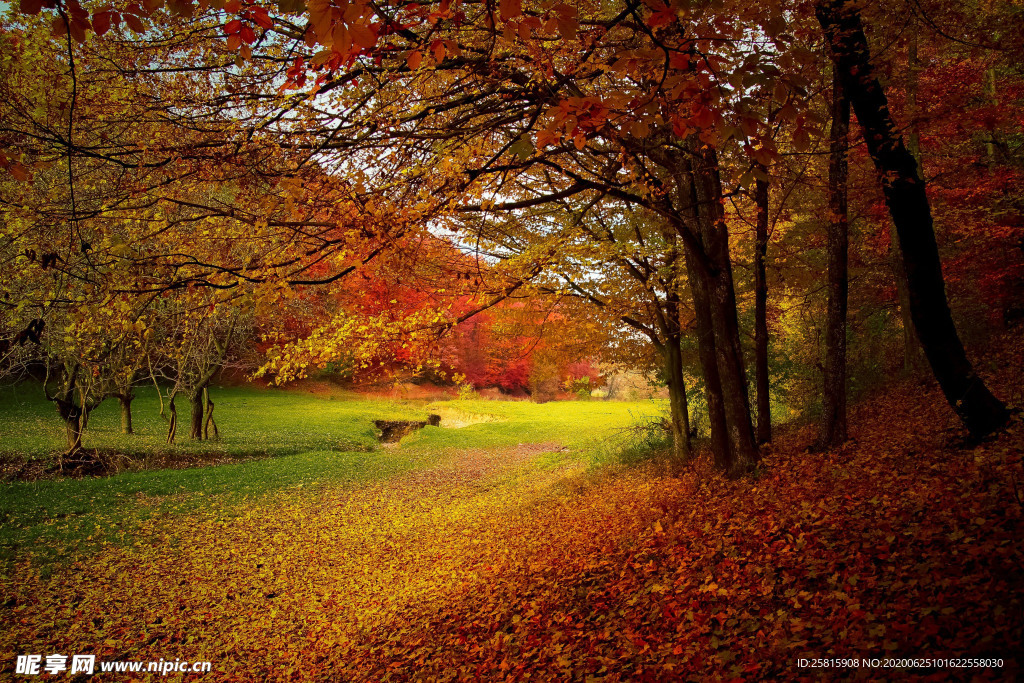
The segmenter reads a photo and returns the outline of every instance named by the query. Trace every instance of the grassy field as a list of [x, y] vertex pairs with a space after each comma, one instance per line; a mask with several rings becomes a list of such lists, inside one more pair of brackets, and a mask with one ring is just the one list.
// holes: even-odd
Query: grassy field
[[[103, 543], [130, 543], [136, 523], [147, 518], [214, 510], [218, 515], [231, 516], [250, 501], [280, 494], [320, 495], [324, 490], [381, 479], [430, 465], [452, 449], [504, 447], [524, 443], [549, 444], [552, 462], [566, 458], [606, 459], [621, 441], [624, 428], [660, 411], [657, 403], [573, 402], [539, 405], [526, 402], [461, 401], [431, 403], [368, 400], [336, 393], [325, 395], [261, 389], [233, 388], [213, 391], [221, 440], [195, 443], [187, 439], [187, 405], [179, 408], [179, 441], [171, 448], [164, 444], [166, 426], [159, 414], [155, 391], [142, 390], [133, 405], [135, 435], [121, 435], [117, 402], [108, 400], [93, 413], [84, 441], [85, 447], [128, 453], [142, 462], [154, 453], [188, 462], [197, 455], [217, 455], [226, 464], [180, 469], [151, 469], [123, 472], [113, 476], [0, 482], [0, 559], [10, 561], [30, 554], [45, 563], [75, 548], [91, 549]], [[0, 396], [0, 459], [51, 460], [64, 446], [63, 428], [51, 404], [44, 400], [38, 386], [24, 385], [18, 389], [4, 388]], [[374, 419], [423, 419], [429, 411], [443, 414], [443, 424], [466, 425], [456, 429], [429, 427], [405, 438], [399, 447], [382, 447], [375, 438]]]
[[[285, 455], [314, 450], [356, 451], [374, 449], [377, 443], [372, 423], [374, 419], [423, 419], [422, 405], [381, 401], [371, 402], [334, 394], [324, 396], [270, 389], [214, 388], [210, 396], [216, 405], [214, 415], [221, 433], [221, 440], [196, 443], [188, 440], [188, 402], [181, 396], [176, 401], [179, 423], [174, 452], [184, 455], [199, 453], [230, 456]], [[31, 458], [48, 458], [66, 446], [64, 429], [52, 404], [45, 400], [38, 384], [24, 384], [0, 388], [0, 455], [16, 454]], [[167, 422], [159, 415], [159, 403], [154, 388], [142, 387], [133, 403], [133, 435], [121, 435], [119, 406], [116, 400], [107, 400], [91, 414], [84, 442], [86, 448], [112, 449], [141, 457], [166, 451]]]

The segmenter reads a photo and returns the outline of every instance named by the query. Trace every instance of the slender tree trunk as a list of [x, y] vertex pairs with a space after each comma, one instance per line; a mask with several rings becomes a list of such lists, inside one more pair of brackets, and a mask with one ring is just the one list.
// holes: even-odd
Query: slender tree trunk
[[891, 268], [895, 280], [903, 332], [904, 364], [904, 370], [911, 374], [918, 374], [924, 365], [920, 343], [917, 336], [910, 308], [910, 295], [904, 263], [896, 232], [892, 230], [889, 254]]
[[80, 420], [66, 422], [66, 433], [68, 449], [65, 455], [73, 455], [81, 449], [83, 429]]
[[150, 378], [154, 386], [159, 402], [160, 411], [159, 412], [161, 418], [168, 420], [168, 418], [165, 414], [165, 410], [163, 398], [158, 381], [153, 370], [152, 363], [149, 355], [147, 351], [146, 357], [148, 369], [149, 367]]
[[924, 351], [947, 400], [974, 438], [982, 437], [1005, 426], [1010, 416], [1004, 405], [991, 394], [970, 363], [954, 325], [945, 292], [940, 260], [925, 185], [913, 156], [907, 149], [891, 117], [886, 96], [871, 68], [869, 48], [857, 7], [851, 0], [819, 0], [815, 11], [825, 33], [833, 60], [841, 76], [843, 89], [857, 116], [870, 155], [882, 180], [882, 188], [898, 235], [907, 278], [912, 318]]
[[191, 413], [189, 438], [192, 440], [203, 441], [204, 404], [203, 399], [203, 394], [205, 387], [199, 387], [189, 394], [189, 400]]
[[[65, 365], [64, 370], [64, 387], [51, 396], [46, 389], [46, 381], [44, 381], [44, 392], [47, 398], [52, 401], [59, 415], [65, 426], [67, 449], [65, 455], [72, 455], [81, 449], [82, 438], [86, 423], [87, 412], [93, 408], [84, 399], [83, 393], [79, 390], [76, 376], [78, 372], [78, 367], [76, 363], [70, 368]], [[47, 382], [49, 375], [49, 366], [47, 372]], [[58, 464], [62, 466], [62, 461]]]
[[701, 236], [714, 270], [708, 279], [713, 332], [732, 458], [728, 471], [733, 477], [752, 470], [760, 459], [752, 425], [748, 390], [740, 339], [736, 303], [728, 244], [728, 234], [723, 211], [723, 198], [716, 153], [709, 148], [698, 152], [693, 170]]
[[131, 404], [135, 397], [133, 391], [128, 391], [118, 395], [121, 415], [121, 425], [122, 433], [127, 434], [133, 434]]
[[168, 433], [166, 442], [169, 446], [173, 444], [176, 436], [177, 420], [177, 413], [175, 403], [177, 391], [172, 391], [168, 403], [169, 420], [168, 427]]
[[831, 111], [830, 152], [828, 186], [829, 220], [827, 228], [827, 281], [828, 293], [825, 338], [823, 413], [818, 445], [826, 449], [836, 447], [847, 440], [846, 344], [848, 295], [848, 222], [847, 199], [848, 172], [847, 155], [850, 114], [849, 102], [844, 94], [837, 69], [833, 67], [833, 85]]
[[652, 295], [651, 303], [657, 311], [664, 345], [660, 347], [665, 363], [666, 376], [670, 400], [670, 420], [673, 439], [673, 458], [679, 462], [688, 461], [691, 456], [688, 406], [683, 368], [681, 344], [682, 334], [680, 284], [680, 258], [675, 230], [665, 227], [662, 235], [666, 245], [665, 254], [666, 262], [665, 275], [659, 275], [659, 281], [665, 291], [664, 302], [659, 301], [657, 295]]
[[673, 441], [673, 458], [681, 462], [691, 459], [690, 443], [690, 433], [688, 405], [680, 344], [680, 337], [677, 335], [666, 340], [664, 347], [670, 403], [670, 418]]
[[206, 415], [203, 427], [203, 437], [206, 441], [210, 439], [209, 431], [212, 425], [215, 440], [219, 438], [219, 432], [216, 424], [213, 418], [214, 402], [210, 399], [208, 386], [203, 391], [205, 401]]
[[[998, 139], [998, 135], [994, 127], [989, 133], [986, 143], [986, 157], [989, 175], [993, 173], [996, 165], [996, 154]], [[989, 97], [990, 105], [994, 107], [998, 105], [997, 87], [996, 80], [996, 72], [994, 67], [989, 67], [985, 73], [985, 83], [986, 95]]]
[[[757, 442], [762, 445], [771, 441], [771, 420], [768, 357], [767, 297], [766, 262], [769, 220], [769, 188], [767, 180], [758, 179], [755, 183], [756, 228], [754, 258], [755, 321], [754, 326], [755, 348], [755, 375], [757, 418]], [[762, 164], [761, 170], [767, 173], [767, 169]]]
[[[910, 310], [910, 297], [897, 230], [890, 230], [890, 246], [889, 250], [890, 264], [895, 281], [903, 331], [904, 351], [904, 370], [914, 375], [920, 372], [924, 364], [920, 343], [916, 334]], [[908, 74], [906, 92], [907, 109], [910, 122], [908, 141], [908, 149], [915, 159], [919, 172], [923, 177], [920, 138], [920, 112], [917, 100], [919, 73], [921, 69], [918, 54], [918, 27], [914, 22], [909, 28], [910, 33], [908, 48]]]

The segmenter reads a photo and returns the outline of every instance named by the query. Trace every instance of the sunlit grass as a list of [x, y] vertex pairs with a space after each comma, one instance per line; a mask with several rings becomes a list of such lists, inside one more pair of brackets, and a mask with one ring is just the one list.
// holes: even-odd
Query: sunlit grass
[[[166, 423], [160, 418], [155, 391], [142, 389], [133, 405], [135, 435], [121, 435], [117, 402], [109, 401], [92, 413], [84, 446], [126, 453], [141, 460], [156, 453], [176, 457], [214, 454], [239, 461], [213, 466], [123, 472], [113, 476], [0, 483], [0, 558], [11, 560], [31, 553], [44, 562], [100, 542], [130, 542], [133, 525], [148, 517], [188, 515], [197, 512], [229, 516], [248, 502], [269, 497], [314, 497], [327, 490], [394, 476], [435, 462], [454, 449], [514, 447], [526, 443], [550, 444], [552, 453], [537, 460], [536, 467], [552, 467], [567, 459], [594, 458], [618, 446], [624, 428], [661, 410], [660, 403], [568, 402], [542, 404], [491, 401], [397, 402], [248, 388], [214, 389], [220, 441], [191, 442], [187, 439], [188, 403], [179, 404], [179, 440], [172, 446], [165, 445]], [[17, 391], [4, 387], [0, 400], [0, 456], [52, 460], [64, 447], [63, 425], [37, 385], [23, 385]], [[373, 419], [424, 419], [429, 411], [461, 416], [464, 421], [481, 421], [461, 428], [428, 427], [407, 437], [395, 448], [383, 448], [377, 443]]]
[[[214, 388], [210, 395], [215, 404], [214, 416], [220, 432], [220, 440], [193, 442], [188, 439], [189, 406], [183, 395], [177, 398], [178, 425], [176, 442], [171, 450], [166, 446], [167, 422], [160, 416], [158, 398], [153, 387], [137, 389], [138, 398], [132, 404], [134, 435], [121, 434], [120, 410], [116, 400], [107, 400], [91, 414], [83, 442], [86, 448], [112, 449], [122, 453], [143, 456], [156, 453], [213, 454], [229, 456], [276, 455], [299, 453], [310, 450], [372, 450], [376, 445], [373, 419], [424, 419], [423, 409], [410, 403], [356, 400], [337, 400], [273, 389], [233, 388]], [[64, 426], [36, 383], [0, 389], [0, 455], [16, 454], [31, 458], [50, 458], [65, 447]]]

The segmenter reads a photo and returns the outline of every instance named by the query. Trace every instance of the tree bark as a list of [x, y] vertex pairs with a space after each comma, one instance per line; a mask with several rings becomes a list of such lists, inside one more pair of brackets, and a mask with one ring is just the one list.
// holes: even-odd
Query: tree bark
[[677, 335], [668, 339], [664, 347], [664, 355], [666, 363], [667, 384], [669, 392], [670, 404], [670, 419], [673, 441], [673, 458], [681, 463], [691, 458], [688, 405], [680, 344], [681, 338]]
[[748, 390], [740, 339], [735, 295], [729, 251], [727, 226], [724, 219], [723, 198], [716, 152], [709, 147], [697, 151], [693, 169], [696, 206], [698, 210], [701, 237], [713, 269], [708, 278], [711, 319], [731, 451], [731, 461], [727, 471], [733, 477], [753, 470], [760, 458], [752, 425]]
[[708, 413], [712, 454], [716, 469], [727, 471], [731, 468], [733, 460], [724, 405], [723, 392], [719, 373], [715, 338], [713, 328], [710, 297], [708, 291], [707, 282], [694, 262], [696, 257], [688, 254], [686, 261], [696, 317], [696, 327], [698, 346], [698, 351], [705, 388], [705, 397]]
[[75, 403], [73, 397], [70, 401], [62, 398], [52, 399], [66, 429], [67, 455], [75, 454], [81, 447], [82, 437], [84, 429], [81, 407]]
[[828, 194], [829, 222], [827, 228], [827, 289], [828, 293], [825, 338], [823, 412], [818, 444], [823, 449], [834, 448], [847, 440], [846, 340], [848, 297], [848, 220], [847, 201], [848, 167], [847, 158], [850, 105], [843, 91], [838, 69], [833, 67]]
[[[904, 370], [911, 374], [919, 374], [924, 363], [920, 344], [915, 331], [910, 309], [910, 298], [899, 240], [896, 230], [891, 230], [889, 251], [890, 263], [896, 286], [903, 332], [904, 360]], [[910, 118], [908, 149], [915, 159], [919, 172], [923, 176], [920, 140], [920, 113], [917, 99], [919, 75], [921, 69], [918, 54], [918, 28], [915, 21], [909, 26], [908, 63], [908, 74], [906, 90], [907, 113]]]
[[891, 117], [886, 96], [871, 68], [868, 43], [856, 5], [849, 0], [818, 0], [816, 14], [824, 31], [833, 61], [840, 75], [844, 92], [857, 116], [870, 155], [881, 179], [883, 192], [897, 233], [906, 271], [912, 319], [926, 356], [948, 402], [973, 437], [980, 438], [1004, 427], [1010, 416], [1003, 403], [993, 396], [972, 368], [956, 330], [948, 304], [930, 208], [924, 183], [913, 156], [906, 147]]
[[87, 400], [84, 392], [78, 382], [80, 367], [78, 363], [63, 363], [61, 370], [62, 378], [61, 387], [51, 395], [48, 388], [50, 376], [50, 363], [47, 359], [46, 374], [43, 385], [44, 394], [49, 401], [53, 402], [56, 409], [65, 426], [68, 450], [65, 455], [72, 455], [81, 449], [82, 439], [89, 413], [102, 401]]
[[204, 405], [203, 398], [203, 393], [206, 386], [200, 386], [189, 394], [189, 400], [191, 413], [190, 420], [190, 428], [189, 439], [199, 441], [203, 440]]
[[911, 374], [918, 374], [922, 368], [923, 362], [921, 346], [917, 336], [910, 308], [910, 295], [903, 258], [899, 245], [898, 236], [894, 229], [891, 233], [889, 256], [891, 269], [895, 280], [903, 334], [904, 362], [904, 370]]
[[672, 456], [677, 462], [686, 462], [691, 456], [688, 406], [683, 368], [681, 344], [682, 337], [681, 300], [679, 291], [681, 265], [676, 232], [666, 225], [661, 232], [665, 243], [665, 266], [658, 278], [658, 282], [665, 293], [663, 302], [652, 290], [650, 304], [656, 312], [657, 326], [665, 343], [658, 345], [665, 363], [666, 383], [669, 391], [670, 405], [670, 422], [673, 440]]
[[203, 428], [203, 437], [206, 441], [210, 439], [209, 431], [212, 425], [215, 440], [219, 438], [219, 432], [213, 417], [214, 403], [209, 396], [209, 390], [208, 386], [204, 388], [203, 394], [205, 401], [205, 416]]
[[[769, 219], [769, 188], [767, 180], [758, 179], [755, 183], [754, 195], [756, 210], [754, 262], [755, 321], [754, 326], [755, 348], [755, 377], [757, 424], [757, 441], [759, 445], [771, 442], [771, 427], [770, 390], [768, 360], [767, 296], [766, 265]], [[767, 169], [762, 164], [759, 168], [767, 174]]]
[[173, 391], [169, 397], [168, 406], [169, 414], [168, 433], [166, 442], [168, 446], [173, 444], [176, 436], [177, 420], [177, 413], [175, 405], [175, 400], [177, 392]]
[[133, 430], [131, 404], [135, 397], [134, 392], [128, 392], [117, 395], [119, 401], [121, 416], [121, 425], [122, 433], [127, 434], [133, 434]]

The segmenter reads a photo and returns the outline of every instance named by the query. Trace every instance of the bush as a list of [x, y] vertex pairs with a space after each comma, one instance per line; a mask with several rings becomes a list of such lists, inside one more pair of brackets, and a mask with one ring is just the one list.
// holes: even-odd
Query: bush
[[667, 419], [659, 417], [650, 419], [622, 431], [623, 441], [616, 454], [617, 460], [624, 465], [633, 466], [644, 463], [663, 460], [668, 458], [672, 449], [672, 434], [665, 427]]

